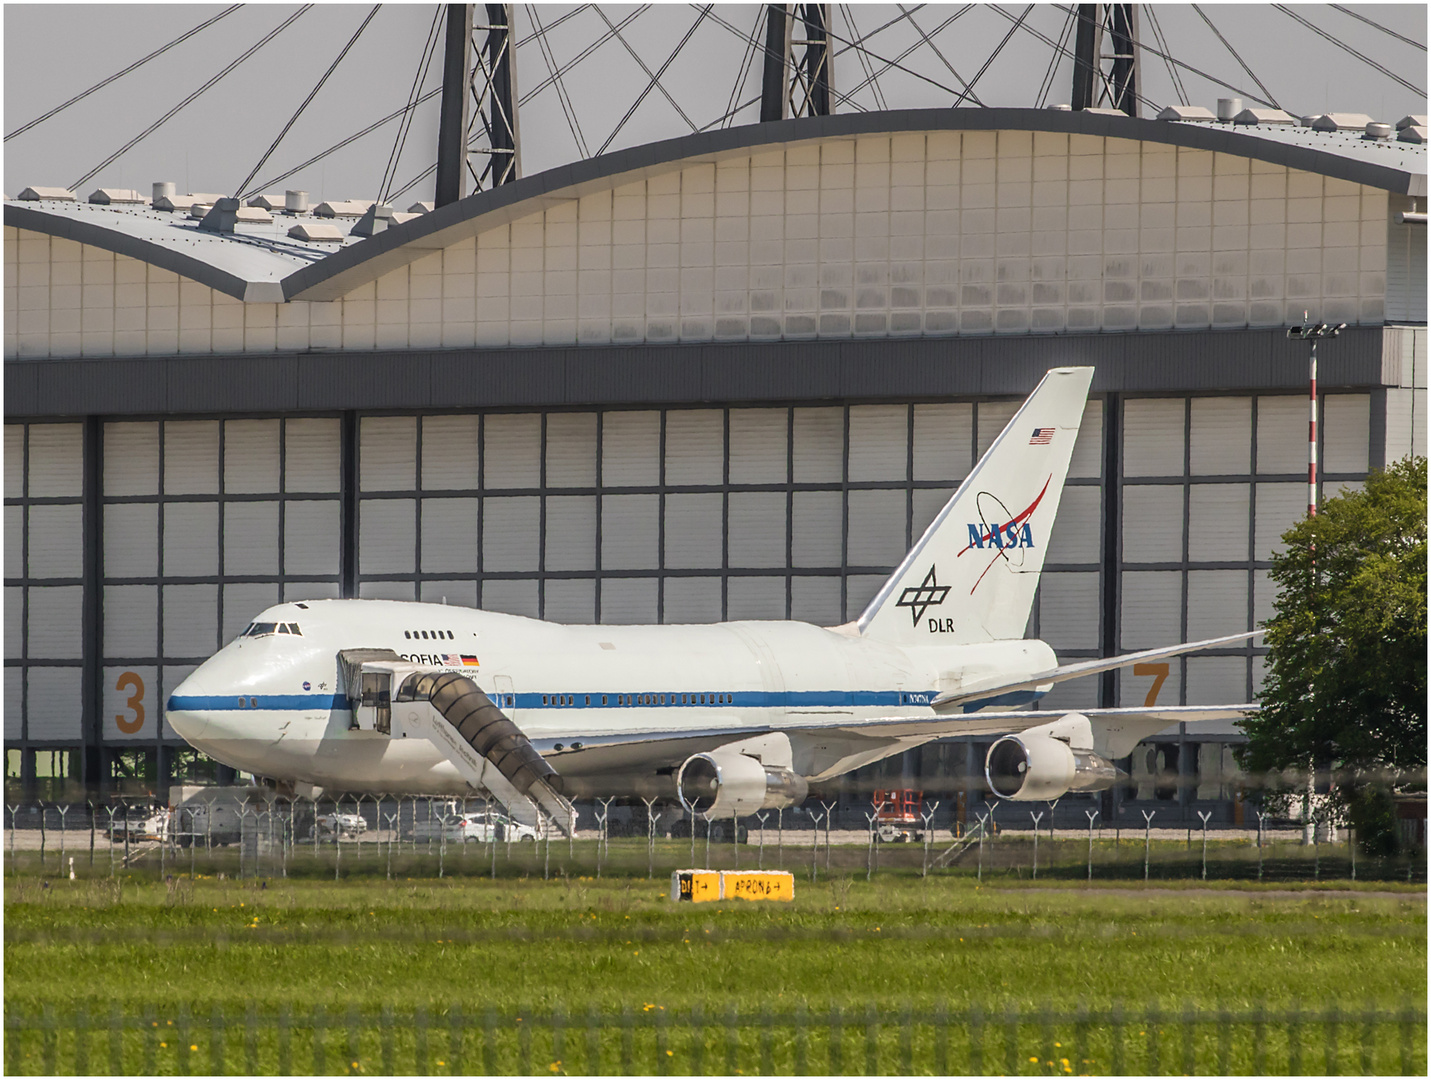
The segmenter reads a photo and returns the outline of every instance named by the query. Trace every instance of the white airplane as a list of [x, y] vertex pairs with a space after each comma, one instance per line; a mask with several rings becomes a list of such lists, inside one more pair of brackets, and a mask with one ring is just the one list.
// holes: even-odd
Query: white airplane
[[1050, 370], [856, 621], [830, 629], [793, 621], [741, 621], [709, 625], [575, 626], [443, 605], [365, 600], [320, 600], [274, 605], [181, 684], [166, 704], [169, 723], [190, 745], [224, 763], [288, 787], [352, 793], [490, 795], [528, 825], [548, 816], [564, 831], [572, 826], [570, 797], [673, 797], [708, 820], [800, 804], [811, 785], [943, 736], [1000, 734], [984, 763], [991, 790], [1007, 800], [1041, 800], [1109, 787], [1118, 777], [1111, 763], [1172, 722], [1236, 718], [1256, 709], [1254, 704], [1047, 711], [1025, 708], [1061, 681], [1248, 639], [1259, 631], [1061, 666], [1046, 642], [1023, 638], [1094, 370], [1086, 367]]

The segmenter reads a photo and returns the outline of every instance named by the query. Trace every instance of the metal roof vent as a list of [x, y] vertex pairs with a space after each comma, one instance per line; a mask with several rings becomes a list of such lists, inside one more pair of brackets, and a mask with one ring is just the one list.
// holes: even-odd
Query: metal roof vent
[[258, 208], [267, 211], [273, 211], [281, 207], [280, 201], [274, 196], [263, 194], [259, 194], [249, 197], [246, 201], [246, 207], [251, 208]]
[[1050, 104], [1045, 108], [1049, 111], [1056, 111], [1069, 112], [1073, 111], [1071, 104], [1063, 103], [1059, 103], [1057, 104]]
[[176, 186], [174, 182], [154, 182], [152, 185], [152, 200], [156, 202], [161, 199], [173, 199], [176, 194]]
[[286, 190], [285, 195], [285, 212], [292, 214], [307, 213], [309, 209], [309, 193], [305, 190]]
[[[204, 216], [199, 226], [202, 230], [220, 233], [233, 233], [240, 208], [239, 199], [222, 197], [216, 200], [211, 208]], [[191, 217], [195, 214], [191, 209]]]
[[237, 223], [254, 224], [264, 224], [273, 222], [273, 214], [264, 207], [251, 205], [237, 210], [235, 215]]
[[341, 217], [360, 218], [375, 204], [370, 201], [360, 200], [334, 200], [321, 203], [313, 210], [316, 216], [330, 218]]
[[430, 212], [435, 208], [435, 204], [431, 202], [418, 201], [407, 208], [407, 213], [417, 215]]
[[1297, 123], [1297, 118], [1280, 109], [1269, 109], [1247, 108], [1238, 113], [1232, 118], [1232, 122], [1237, 125], [1292, 125]]
[[372, 204], [352, 227], [351, 234], [359, 236], [370, 237], [385, 230], [392, 223], [393, 211], [391, 206], [386, 204]]
[[1415, 126], [1424, 128], [1428, 126], [1428, 117], [1424, 115], [1411, 114], [1404, 117], [1397, 121], [1395, 126], [1398, 131], [1408, 127]]
[[1359, 130], [1364, 131], [1367, 125], [1373, 121], [1369, 115], [1349, 113], [1328, 113], [1319, 115], [1312, 119], [1310, 125], [1315, 131], [1329, 132]]
[[103, 188], [96, 190], [89, 195], [87, 200], [90, 204], [103, 205], [130, 205], [145, 204], [149, 202], [137, 190], [127, 189]]
[[51, 200], [77, 202], [77, 197], [73, 192], [67, 189], [56, 187], [26, 187], [17, 196], [18, 200], [25, 201]]
[[1392, 133], [1392, 128], [1390, 124], [1375, 122], [1365, 124], [1364, 134], [1364, 138], [1375, 140], [1384, 140], [1389, 139]]
[[1219, 98], [1217, 102], [1217, 120], [1224, 122], [1230, 122], [1243, 110], [1241, 97], [1233, 97], [1231, 98]]
[[1413, 144], [1420, 144], [1424, 145], [1427, 141], [1428, 127], [1420, 125], [1410, 125], [1401, 129], [1397, 136], [1398, 141]]
[[344, 234], [340, 227], [330, 224], [314, 222], [306, 222], [291, 227], [288, 231], [288, 236], [303, 241], [331, 241], [335, 242], [344, 240]]
[[1158, 114], [1157, 119], [1162, 120], [1194, 122], [1210, 122], [1216, 119], [1215, 115], [1205, 107], [1188, 105], [1169, 105]]

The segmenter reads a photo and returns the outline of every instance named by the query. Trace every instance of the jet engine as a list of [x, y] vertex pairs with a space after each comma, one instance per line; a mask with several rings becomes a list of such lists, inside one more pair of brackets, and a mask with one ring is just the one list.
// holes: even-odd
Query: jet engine
[[756, 758], [726, 747], [711, 752], [696, 754], [686, 760], [677, 774], [677, 790], [682, 805], [689, 811], [710, 820], [749, 815], [765, 809], [780, 809], [803, 803], [808, 793], [808, 782], [788, 767], [764, 764]]
[[1081, 792], [1103, 790], [1117, 782], [1120, 772], [1108, 761], [1094, 752], [1089, 745], [1078, 745], [1086, 740], [1070, 736], [1070, 728], [1075, 732], [1088, 727], [1087, 717], [1071, 714], [1057, 722], [1000, 739], [991, 746], [986, 758], [986, 777], [992, 791], [1001, 798], [1016, 801], [1041, 801], [1057, 799], [1069, 791]]

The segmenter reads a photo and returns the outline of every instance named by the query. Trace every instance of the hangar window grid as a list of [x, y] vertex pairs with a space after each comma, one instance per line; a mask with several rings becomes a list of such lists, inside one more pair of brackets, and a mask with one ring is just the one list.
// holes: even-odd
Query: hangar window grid
[[[492, 411], [479, 413], [475, 437], [480, 452], [476, 486], [424, 487], [424, 421], [415, 424], [410, 437], [413, 483], [398, 489], [361, 491], [359, 518], [360, 547], [365, 521], [379, 521], [406, 550], [397, 554], [411, 570], [377, 573], [360, 566], [357, 592], [371, 598], [436, 600], [458, 598], [462, 603], [560, 621], [712, 621], [743, 618], [806, 619], [832, 626], [856, 617], [1008, 418], [1017, 401], [997, 400], [957, 402], [970, 409], [967, 458], [944, 479], [916, 479], [915, 402], [877, 404], [903, 413], [900, 474], [869, 480], [851, 479], [851, 411], [869, 403], [853, 402], [822, 407], [839, 413], [838, 479], [797, 479], [797, 413], [802, 406], [728, 406], [711, 409], [577, 409], [519, 413]], [[779, 480], [744, 482], [732, 478], [732, 417], [741, 413], [783, 413], [784, 459]], [[693, 484], [668, 476], [672, 416], [705, 411], [720, 414], [719, 478]], [[491, 484], [488, 477], [489, 417], [533, 416], [540, 425], [535, 481], [519, 487]], [[426, 506], [433, 500], [470, 501], [475, 567], [466, 575], [424, 565]], [[650, 416], [656, 419], [654, 483], [608, 483], [606, 427], [612, 414]], [[719, 498], [719, 556], [696, 566], [671, 565], [668, 529], [673, 523], [672, 501], [684, 497]], [[778, 563], [732, 556], [732, 501], [763, 494], [783, 500], [783, 551]], [[561, 415], [594, 417], [592, 482], [556, 485], [549, 480], [550, 418]], [[528, 499], [535, 503], [532, 563], [525, 569], [493, 569], [487, 557], [488, 522], [509, 500]], [[900, 503], [898, 537], [885, 537], [890, 560], [861, 562], [851, 554], [851, 504], [862, 494], [891, 496]], [[838, 496], [838, 556], [811, 563], [797, 553], [795, 499], [801, 494]], [[591, 500], [590, 565], [581, 569], [549, 566], [553, 538], [548, 517], [555, 500]], [[654, 529], [648, 539], [653, 557], [647, 565], [620, 564], [606, 542], [617, 512], [611, 501], [642, 499], [654, 510]], [[645, 617], [623, 617], [611, 602], [612, 592], [648, 581]], [[590, 583], [590, 606], [572, 618], [567, 599], [553, 597], [567, 583]], [[673, 583], [707, 586], [706, 607], [694, 611], [671, 593]], [[802, 603], [797, 591], [815, 582], [829, 583], [823, 612]], [[1048, 563], [1049, 570], [1099, 575], [1097, 559], [1084, 562]], [[742, 583], [769, 583], [776, 595], [775, 602], [740, 594]], [[1098, 476], [1074, 476], [1068, 486], [1097, 489]], [[1061, 654], [1095, 656], [1097, 648], [1062, 648]], [[389, 414], [364, 414], [359, 423], [397, 419]], [[530, 585], [525, 601], [514, 602], [515, 586]], [[718, 582], [718, 608], [710, 587]], [[403, 520], [394, 528], [392, 510]], [[1037, 613], [1028, 629], [1038, 631]], [[363, 552], [371, 565], [373, 548]], [[389, 548], [379, 558], [395, 557]]]
[[[337, 417], [256, 418], [274, 427], [276, 482], [253, 490], [230, 490], [230, 478], [244, 449], [231, 446], [229, 435], [234, 425], [252, 422], [246, 417], [124, 420], [151, 426], [156, 444], [151, 490], [140, 494], [102, 491], [99, 502], [107, 525], [117, 507], [153, 508], [154, 518], [152, 550], [139, 552], [139, 558], [152, 558], [153, 572], [127, 572], [104, 565], [100, 578], [106, 616], [118, 605], [119, 590], [133, 590], [144, 625], [138, 649], [114, 630], [104, 634], [101, 663], [104, 697], [100, 718], [102, 743], [118, 748], [185, 746], [161, 721], [166, 696], [197, 666], [244, 629], [259, 610], [281, 600], [339, 595], [337, 548], [341, 481], [338, 476], [339, 442]], [[175, 425], [213, 425], [212, 485], [202, 491], [174, 491], [168, 475], [170, 429]], [[308, 490], [293, 483], [289, 439], [293, 424], [329, 420], [332, 428], [333, 490]], [[299, 571], [291, 572], [291, 508], [298, 504], [332, 507], [332, 550], [327, 572], [317, 571], [311, 557]], [[266, 570], [236, 573], [232, 568], [234, 549], [253, 545], [229, 543], [228, 526], [239, 507], [273, 507], [272, 561]], [[176, 572], [166, 558], [173, 534], [165, 525], [187, 510], [212, 510], [213, 533], [210, 565], [200, 572]], [[127, 671], [143, 680], [146, 718], [140, 730], [130, 735], [117, 729], [116, 709], [123, 716], [126, 695], [118, 683]], [[106, 459], [119, 449], [107, 438], [99, 453]], [[205, 536], [187, 536], [182, 525], [180, 539], [207, 545]], [[113, 433], [118, 421], [101, 425], [107, 436]], [[203, 626], [181, 626], [185, 617]]]

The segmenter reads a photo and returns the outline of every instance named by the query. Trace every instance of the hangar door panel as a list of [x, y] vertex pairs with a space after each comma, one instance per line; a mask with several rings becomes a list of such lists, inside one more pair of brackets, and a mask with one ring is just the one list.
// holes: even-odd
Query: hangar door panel
[[597, 437], [597, 417], [595, 413], [552, 413], [547, 415], [546, 457], [546, 484], [547, 488], [594, 487], [596, 483]]
[[23, 737], [22, 727], [24, 714], [23, 709], [23, 674], [21, 669], [6, 667], [4, 671], [4, 739], [9, 740], [17, 740]]
[[495, 414], [484, 417], [483, 482], [487, 489], [538, 488], [541, 478], [541, 416], [533, 414]]
[[601, 482], [603, 487], [655, 486], [660, 481], [660, 414], [655, 411], [636, 412], [610, 412], [603, 415]]
[[907, 406], [880, 405], [876, 406], [852, 406], [849, 411], [849, 479], [854, 482], [892, 480], [903, 481], [908, 473], [908, 437], [909, 411]]
[[340, 456], [340, 425], [337, 419], [314, 418], [310, 419], [289, 419], [284, 422], [284, 488], [285, 492], [320, 493], [339, 492]]
[[1182, 575], [1176, 571], [1125, 571], [1122, 576], [1121, 631], [1122, 648], [1127, 651], [1181, 643]]
[[219, 509], [217, 502], [182, 503], [172, 502], [164, 505], [164, 573], [166, 577], [212, 577], [218, 573]]
[[422, 455], [421, 486], [428, 491], [475, 489], [478, 485], [480, 461], [479, 417], [475, 415], [459, 416], [431, 416], [423, 418], [421, 424]]
[[[666, 413], [665, 459], [666, 485], [720, 485], [723, 481], [724, 413], [720, 410], [671, 410]], [[731, 478], [733, 483], [756, 482], [751, 479], [737, 479], [737, 449], [740, 443], [735, 438], [738, 423], [749, 423], [735, 420], [737, 415], [748, 410], [732, 410], [732, 443]], [[613, 484], [608, 470], [606, 484]], [[782, 466], [780, 479], [785, 478]]]
[[225, 573], [230, 576], [251, 575], [277, 575], [279, 568], [279, 502], [228, 502], [224, 509], [223, 541]]
[[1261, 474], [1294, 474], [1305, 476], [1307, 468], [1309, 405], [1307, 397], [1281, 396], [1262, 396], [1257, 399], [1257, 472]]
[[330, 500], [287, 501], [284, 506], [284, 570], [287, 575], [335, 576], [338, 562], [340, 518], [338, 501]]
[[[29, 578], [80, 578], [82, 571], [82, 508], [77, 505], [32, 505], [29, 509]], [[21, 507], [7, 507], [7, 564], [12, 555], [9, 549], [9, 512], [24, 513]], [[17, 544], [14, 556], [18, 562], [22, 550]]]
[[417, 422], [415, 417], [403, 417], [362, 417], [359, 428], [360, 489], [364, 491], [410, 491], [416, 486], [416, 442]]
[[724, 561], [722, 552], [724, 496], [717, 492], [705, 493], [672, 493], [665, 497], [665, 566], [669, 569], [719, 569]]
[[478, 500], [474, 498], [423, 499], [421, 506], [421, 569], [424, 573], [443, 572], [475, 573], [477, 569], [479, 544], [478, 521]]
[[977, 454], [981, 457], [993, 442], [1003, 431], [1023, 402], [1021, 400], [1014, 402], [980, 402], [977, 408], [978, 437]]
[[668, 624], [702, 624], [722, 621], [722, 593], [720, 578], [694, 578], [680, 577], [667, 579], [664, 584], [663, 621]]
[[226, 494], [264, 494], [278, 492], [281, 488], [281, 456], [280, 452], [281, 420], [231, 420], [224, 423], [224, 489]]
[[1218, 397], [1214, 398], [1195, 398], [1191, 401], [1190, 468], [1193, 475], [1247, 475], [1251, 470], [1252, 399], [1247, 397]]
[[[734, 484], [786, 483], [788, 471], [788, 411], [784, 409], [742, 409], [730, 411], [730, 481]], [[669, 454], [670, 422], [668, 418], [668, 450]], [[719, 476], [707, 482], [719, 483]]]
[[28, 591], [28, 655], [30, 659], [79, 659], [82, 654], [81, 634], [82, 614], [82, 590], [80, 586], [32, 587]]
[[1072, 455], [1068, 474], [1070, 478], [1096, 478], [1102, 476], [1103, 462], [1103, 402], [1091, 399], [1086, 404]]
[[601, 559], [603, 570], [649, 569], [657, 566], [658, 538], [658, 495], [618, 495], [604, 497], [602, 501], [602, 528]]
[[1215, 562], [1244, 561], [1249, 558], [1250, 487], [1245, 484], [1194, 484], [1189, 493], [1189, 560], [1195, 562]]
[[219, 489], [219, 421], [169, 421], [164, 423], [164, 489], [166, 494], [217, 494]]
[[155, 495], [158, 491], [159, 455], [158, 423], [108, 423], [104, 427], [104, 494], [109, 495]]
[[1168, 399], [1131, 399], [1124, 403], [1123, 471], [1125, 476], [1184, 476], [1185, 424], [1185, 400], [1180, 398]]
[[1323, 468], [1326, 473], [1365, 473], [1368, 468], [1368, 456], [1370, 440], [1370, 397], [1363, 394], [1340, 394], [1327, 396], [1323, 403]]
[[787, 497], [784, 492], [733, 492], [729, 497], [729, 562], [732, 567], [751, 568], [783, 568], [786, 564], [786, 547]]
[[483, 539], [483, 569], [490, 572], [537, 571], [540, 540], [540, 502], [535, 496], [489, 498], [484, 500], [482, 521]]
[[1101, 622], [1100, 609], [1099, 577], [1097, 573], [1071, 573], [1045, 572], [1041, 578], [1039, 593], [1039, 636], [1056, 650], [1073, 649], [1098, 649]]
[[107, 658], [140, 657], [152, 657], [158, 654], [158, 588], [151, 585], [105, 585], [103, 592], [104, 617], [103, 636], [103, 651]]
[[1201, 640], [1240, 632], [1248, 630], [1248, 573], [1243, 570], [1195, 570], [1188, 573], [1187, 640]]
[[916, 404], [914, 410], [913, 479], [947, 482], [953, 487], [966, 476], [972, 466], [973, 438], [973, 405], [960, 403], [945, 404]]
[[82, 673], [79, 667], [31, 667], [27, 674], [26, 710], [29, 738], [33, 741], [47, 741], [80, 738], [82, 725], [81, 704]]
[[547, 571], [588, 571], [595, 568], [596, 548], [597, 500], [595, 496], [550, 496], [546, 501], [545, 548], [545, 567]]
[[1047, 563], [1056, 564], [1098, 563], [1100, 559], [1102, 497], [1101, 488], [1092, 486], [1068, 486], [1063, 490], [1056, 519], [1048, 540]]
[[[82, 462], [83, 430], [80, 424], [32, 424], [29, 428], [29, 493], [31, 497], [79, 497], [82, 493]], [[23, 467], [24, 457], [17, 453], [13, 464], [16, 469]], [[15, 452], [7, 442], [7, 481], [10, 464], [9, 455]]]

